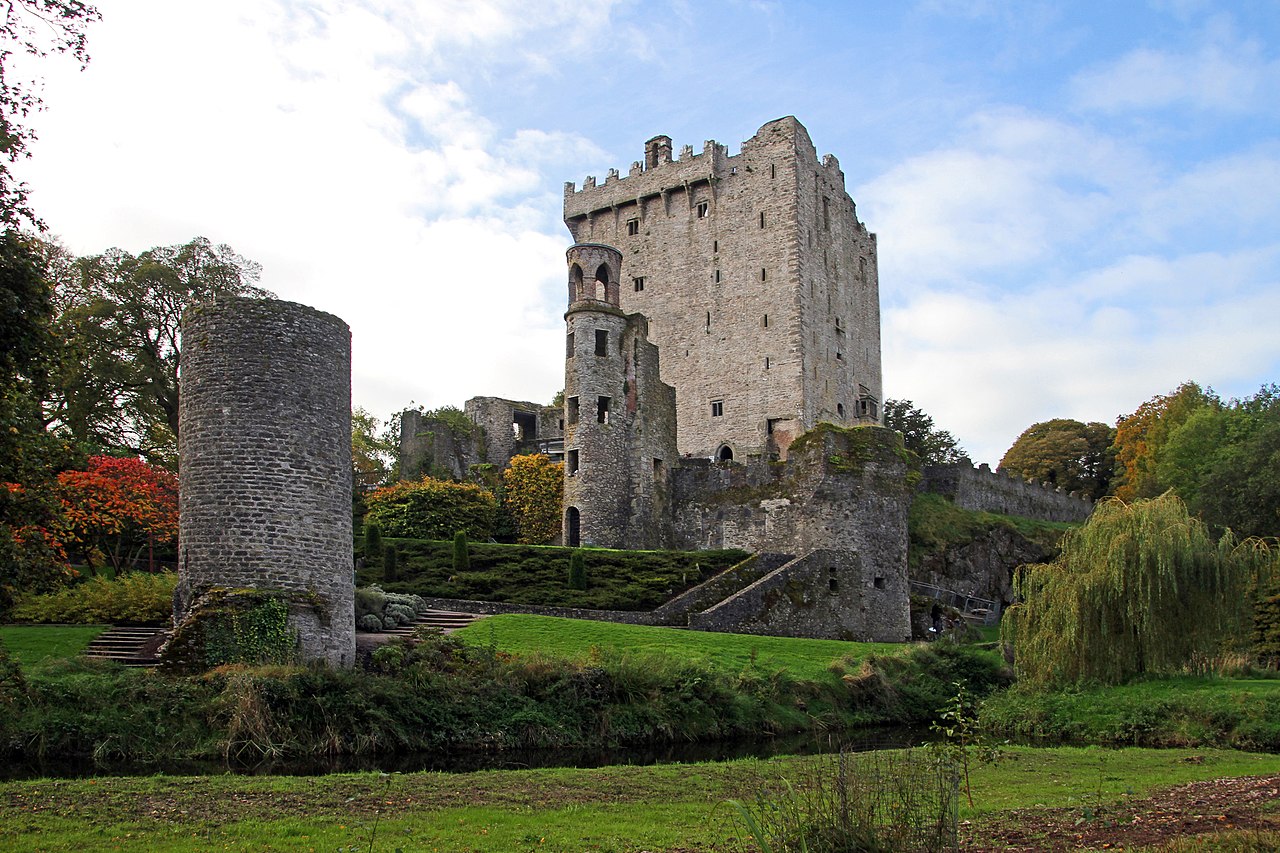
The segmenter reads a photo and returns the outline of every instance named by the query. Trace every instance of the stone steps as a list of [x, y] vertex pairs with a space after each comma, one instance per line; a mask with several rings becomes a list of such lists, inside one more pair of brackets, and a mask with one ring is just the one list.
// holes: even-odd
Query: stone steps
[[381, 634], [394, 637], [411, 637], [416, 629], [423, 627], [434, 628], [439, 628], [443, 633], [447, 634], [468, 626], [484, 616], [477, 614], [438, 610], [428, 610], [419, 614], [418, 618], [414, 623], [381, 632]]
[[168, 632], [160, 626], [111, 626], [91, 642], [81, 654], [90, 658], [116, 661], [130, 667], [153, 667], [159, 665], [159, 659], [147, 651], [155, 644], [157, 638]]

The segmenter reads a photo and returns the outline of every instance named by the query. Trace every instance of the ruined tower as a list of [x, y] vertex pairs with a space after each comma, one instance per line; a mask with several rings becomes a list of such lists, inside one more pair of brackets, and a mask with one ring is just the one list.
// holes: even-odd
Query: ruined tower
[[858, 219], [837, 159], [829, 154], [819, 159], [805, 128], [792, 116], [767, 123], [733, 155], [712, 140], [697, 155], [689, 145], [673, 160], [671, 138], [659, 135], [646, 144], [644, 160], [635, 162], [625, 178], [612, 169], [601, 186], [590, 176], [579, 191], [572, 182], [565, 185], [564, 220], [574, 239], [616, 245], [626, 259], [628, 275], [616, 286], [620, 311], [641, 313], [649, 320], [648, 336], [662, 351], [662, 378], [675, 388], [680, 453], [722, 459], [785, 452], [792, 438], [822, 421], [845, 425], [879, 422], [881, 391], [880, 336], [876, 239]]
[[647, 340], [645, 317], [622, 312], [619, 303], [622, 257], [618, 249], [602, 244], [578, 243], [567, 250], [569, 289], [566, 319], [566, 362], [564, 416], [565, 487], [564, 500], [564, 543], [610, 547], [647, 548], [668, 547], [671, 540], [670, 493], [670, 467], [675, 460], [674, 390], [660, 380], [657, 348]]
[[354, 579], [352, 566], [350, 332], [342, 319], [296, 303], [248, 298], [223, 298], [190, 307], [182, 317], [182, 383], [180, 401], [180, 592], [175, 601], [175, 622], [181, 623], [192, 600], [213, 587], [252, 588], [282, 592], [289, 603], [289, 624], [298, 633], [300, 657], [348, 667], [354, 663]]

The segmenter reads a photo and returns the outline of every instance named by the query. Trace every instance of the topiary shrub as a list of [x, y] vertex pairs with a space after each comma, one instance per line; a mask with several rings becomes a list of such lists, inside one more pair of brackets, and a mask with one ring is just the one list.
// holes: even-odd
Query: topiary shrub
[[374, 633], [382, 631], [382, 619], [378, 616], [370, 613], [359, 617], [356, 622], [357, 630], [364, 632], [372, 632]]
[[586, 571], [584, 554], [580, 551], [574, 551], [570, 558], [568, 583], [571, 588], [577, 590], [585, 590], [587, 586]]
[[384, 546], [382, 558], [383, 566], [383, 576], [384, 580], [389, 582], [398, 580], [398, 554], [394, 545], [388, 544]]
[[453, 551], [453, 570], [456, 572], [468, 571], [470, 567], [469, 551], [466, 531], [460, 530], [455, 533]]
[[364, 529], [363, 553], [366, 564], [372, 566], [377, 565], [377, 561], [383, 558], [384, 552], [381, 529], [377, 523], [366, 523]]

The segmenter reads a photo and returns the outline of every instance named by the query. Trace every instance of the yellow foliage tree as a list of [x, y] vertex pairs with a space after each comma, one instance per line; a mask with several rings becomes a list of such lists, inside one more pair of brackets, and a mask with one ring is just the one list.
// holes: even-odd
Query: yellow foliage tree
[[546, 544], [553, 541], [561, 532], [560, 518], [564, 484], [564, 463], [551, 461], [547, 456], [540, 454], [527, 454], [513, 457], [508, 468], [503, 473], [506, 507], [516, 526], [518, 542], [525, 544]]

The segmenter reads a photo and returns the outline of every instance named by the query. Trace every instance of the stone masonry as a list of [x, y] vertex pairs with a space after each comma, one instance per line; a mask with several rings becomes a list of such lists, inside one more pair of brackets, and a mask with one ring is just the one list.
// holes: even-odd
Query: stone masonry
[[352, 568], [350, 330], [339, 318], [296, 303], [246, 298], [224, 298], [190, 307], [182, 317], [182, 391], [180, 399], [180, 583], [175, 602], [175, 623], [181, 623], [192, 599], [211, 587], [248, 587], [284, 591], [290, 602], [290, 624], [298, 631], [301, 657], [346, 667], [354, 664], [354, 580]]
[[602, 185], [589, 176], [581, 189], [565, 184], [564, 219], [575, 241], [615, 245], [625, 257], [628, 271], [618, 290], [623, 313], [641, 312], [649, 322], [649, 337], [662, 351], [662, 378], [676, 389], [678, 448], [682, 454], [727, 459], [775, 452], [784, 456], [790, 439], [822, 421], [845, 425], [878, 422], [881, 393], [880, 335], [876, 241], [857, 217], [837, 159], [829, 154], [820, 160], [805, 128], [792, 116], [766, 124], [734, 155], [712, 140], [696, 155], [689, 145], [673, 160], [669, 137], [655, 137], [625, 178], [612, 169]]

